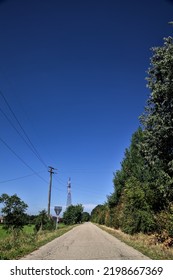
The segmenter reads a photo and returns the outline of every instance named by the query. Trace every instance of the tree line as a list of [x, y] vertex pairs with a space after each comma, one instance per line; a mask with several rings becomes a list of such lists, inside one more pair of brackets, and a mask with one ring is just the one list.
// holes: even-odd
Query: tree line
[[139, 117], [140, 121], [140, 127], [133, 133], [130, 145], [125, 151], [124, 157], [121, 163], [121, 169], [115, 172], [113, 176], [113, 192], [107, 196], [106, 204], [96, 206], [91, 213], [91, 220], [95, 222], [116, 228], [119, 228], [126, 233], [131, 234], [142, 232], [148, 234], [155, 232], [161, 240], [170, 238], [170, 245], [173, 245], [173, 37], [164, 38], [163, 46], [152, 48], [152, 56], [150, 62], [150, 66], [147, 73], [147, 86], [150, 90], [150, 94], [143, 114]]
[[[35, 226], [34, 227], [35, 233], [39, 231], [46, 230], [55, 230], [57, 227], [57, 217], [49, 216], [46, 210], [40, 211], [38, 215], [28, 215], [26, 212], [28, 206], [23, 200], [15, 194], [10, 196], [5, 193], [0, 196], [0, 201], [3, 205], [1, 211], [3, 214], [3, 228], [8, 232], [12, 233], [16, 238], [23, 229], [25, 225], [31, 224]], [[60, 221], [67, 225], [71, 225], [89, 221], [90, 219], [90, 215], [88, 212], [84, 212], [84, 207], [80, 204], [76, 205], [72, 205], [66, 208]]]

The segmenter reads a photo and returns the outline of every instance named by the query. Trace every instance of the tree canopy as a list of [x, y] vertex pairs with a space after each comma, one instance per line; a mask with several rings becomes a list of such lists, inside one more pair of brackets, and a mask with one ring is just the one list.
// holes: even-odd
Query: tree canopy
[[147, 79], [148, 83], [148, 88], [150, 89], [151, 93], [146, 105], [144, 114], [141, 117], [141, 123], [143, 124], [144, 132], [144, 139], [143, 150], [146, 158], [151, 165], [157, 164], [167, 173], [172, 176], [173, 174], [173, 106], [173, 37], [169, 37], [164, 39], [164, 44], [162, 47], [158, 47], [152, 48], [153, 54], [151, 61], [151, 66], [148, 71], [148, 75]]
[[10, 196], [7, 194], [2, 194], [0, 197], [0, 203], [3, 203], [4, 205], [4, 206], [1, 210], [1, 211], [4, 215], [4, 228], [8, 230], [21, 230], [25, 224], [26, 223], [26, 219], [25, 212], [28, 207], [28, 205], [23, 201], [15, 194], [11, 196]]
[[65, 212], [63, 214], [63, 220], [65, 224], [75, 224], [80, 223], [82, 222], [83, 206], [80, 204], [76, 205], [72, 205], [68, 207], [67, 208]]
[[132, 136], [130, 146], [126, 149], [123, 160], [121, 164], [121, 169], [114, 173], [113, 181], [114, 189], [112, 194], [108, 195], [106, 204], [102, 206], [98, 205], [91, 214], [91, 219], [100, 223], [104, 223], [116, 228], [120, 228], [124, 231], [131, 234], [138, 232], [150, 233], [155, 231], [159, 233], [166, 232], [168, 236], [173, 238], [173, 221], [172, 217], [173, 211], [173, 37], [164, 38], [163, 46], [152, 48], [152, 54], [150, 66], [148, 70], [147, 85], [150, 91], [150, 95], [147, 101], [144, 113], [140, 117], [141, 126]]

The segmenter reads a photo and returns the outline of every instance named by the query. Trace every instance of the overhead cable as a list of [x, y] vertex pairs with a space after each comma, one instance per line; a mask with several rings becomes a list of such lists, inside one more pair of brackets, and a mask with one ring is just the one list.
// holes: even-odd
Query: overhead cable
[[3, 109], [0, 109], [3, 114], [6, 118], [10, 124], [16, 131], [27, 145], [32, 151], [40, 161], [46, 168], [46, 170], [48, 166], [46, 164], [42, 158], [32, 142], [24, 129], [18, 119], [16, 115], [9, 104], [3, 93], [0, 90], [0, 93], [4, 100], [8, 108], [12, 114], [19, 126], [28, 141], [28, 143], [23, 136], [13, 124], [9, 118], [7, 116], [2, 110]]
[[0, 136], [0, 141], [15, 155], [26, 167], [30, 169], [33, 173], [47, 184], [48, 182], [42, 177], [30, 166], [13, 150]]

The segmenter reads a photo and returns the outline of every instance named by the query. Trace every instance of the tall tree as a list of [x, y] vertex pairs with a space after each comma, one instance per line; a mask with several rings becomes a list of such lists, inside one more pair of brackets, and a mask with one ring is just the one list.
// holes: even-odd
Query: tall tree
[[18, 232], [23, 229], [23, 227], [26, 223], [26, 217], [25, 212], [28, 207], [28, 205], [24, 202], [15, 194], [11, 196], [10, 196], [7, 194], [2, 194], [0, 197], [0, 203], [3, 203], [4, 205], [4, 206], [1, 210], [1, 211], [4, 215], [4, 228], [11, 231], [16, 232]]
[[132, 136], [130, 147], [126, 149], [124, 158], [121, 164], [121, 169], [117, 171], [114, 175], [113, 181], [114, 187], [114, 192], [109, 196], [108, 197], [108, 204], [110, 208], [111, 208], [118, 204], [125, 186], [126, 182], [129, 178], [133, 177], [137, 178], [141, 182], [145, 181], [148, 174], [147, 168], [146, 168], [144, 159], [140, 151], [140, 146], [143, 140], [143, 132], [141, 128], [139, 127], [138, 129]]
[[148, 71], [148, 88], [150, 89], [151, 93], [146, 105], [144, 114], [140, 117], [144, 130], [144, 140], [142, 146], [143, 153], [151, 169], [152, 169], [153, 179], [157, 180], [157, 186], [161, 196], [165, 198], [165, 204], [166, 204], [173, 199], [173, 183], [172, 179], [173, 175], [173, 38], [169, 37], [164, 39], [164, 46], [152, 48], [153, 54], [151, 61], [151, 66]]

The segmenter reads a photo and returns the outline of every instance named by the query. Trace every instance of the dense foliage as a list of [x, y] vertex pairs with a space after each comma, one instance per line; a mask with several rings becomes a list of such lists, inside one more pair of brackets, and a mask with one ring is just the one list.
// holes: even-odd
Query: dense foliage
[[83, 210], [83, 206], [80, 204], [76, 205], [72, 205], [68, 207], [67, 208], [65, 212], [63, 214], [63, 222], [68, 225], [73, 224], [81, 223], [82, 221]]
[[82, 222], [88, 222], [90, 219], [90, 214], [87, 212], [83, 212], [82, 215]]
[[100, 224], [104, 224], [105, 222], [105, 221], [106, 205], [98, 205], [92, 210], [91, 214], [91, 218], [92, 222], [98, 223]]
[[139, 232], [148, 233], [157, 232], [158, 236], [167, 236], [167, 238], [173, 238], [173, 37], [164, 38], [164, 46], [152, 48], [153, 53], [147, 79], [147, 85], [151, 93], [147, 102], [144, 113], [140, 118], [141, 126], [132, 136], [130, 147], [126, 149], [124, 158], [121, 164], [121, 169], [115, 172], [113, 180], [114, 186], [113, 193], [107, 197], [107, 201], [105, 205], [99, 205], [91, 212], [91, 219], [95, 222], [108, 225], [116, 228], [120, 228], [125, 232], [131, 234]]
[[38, 215], [36, 217], [34, 221], [35, 226], [35, 230], [37, 231], [44, 230], [54, 230], [55, 228], [55, 221], [50, 217], [48, 217], [46, 210], [41, 210], [43, 211], [40, 211]]
[[26, 223], [26, 217], [25, 212], [28, 207], [29, 206], [25, 203], [15, 194], [11, 196], [10, 196], [7, 194], [2, 194], [0, 197], [0, 203], [2, 203], [5, 205], [4, 206], [1, 210], [1, 211], [4, 215], [4, 223], [3, 225], [6, 230], [16, 232], [16, 233], [23, 229], [23, 227]]

